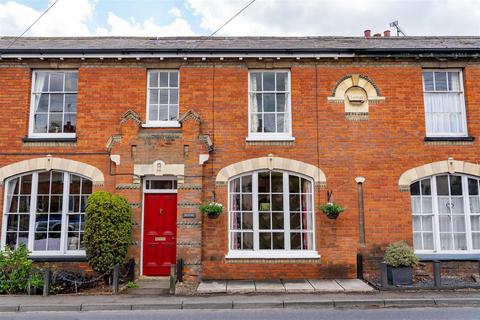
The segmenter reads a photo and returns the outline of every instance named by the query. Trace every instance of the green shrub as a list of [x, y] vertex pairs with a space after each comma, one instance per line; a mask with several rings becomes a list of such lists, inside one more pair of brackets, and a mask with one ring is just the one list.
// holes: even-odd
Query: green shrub
[[386, 263], [394, 267], [412, 267], [418, 264], [418, 259], [414, 253], [414, 250], [406, 243], [402, 241], [399, 241], [389, 245], [386, 250], [384, 258]]
[[346, 209], [335, 203], [329, 202], [325, 204], [324, 203], [321, 207], [320, 205], [320, 210], [325, 213], [328, 217], [333, 218], [335, 218]]
[[43, 282], [41, 274], [33, 268], [33, 261], [28, 257], [29, 253], [27, 248], [23, 243], [15, 250], [11, 250], [9, 246], [6, 247], [4, 252], [0, 251], [0, 293], [12, 294], [25, 293], [29, 285], [32, 287], [38, 288], [43, 286]]
[[87, 259], [93, 270], [103, 274], [111, 274], [115, 265], [124, 263], [131, 242], [132, 230], [131, 208], [127, 200], [123, 197], [102, 191], [99, 191], [94, 193], [89, 197], [86, 210], [86, 217], [84, 235], [84, 243], [86, 251]]
[[199, 210], [205, 215], [218, 215], [222, 213], [223, 211], [223, 205], [219, 203], [215, 202], [206, 202], [199, 206]]

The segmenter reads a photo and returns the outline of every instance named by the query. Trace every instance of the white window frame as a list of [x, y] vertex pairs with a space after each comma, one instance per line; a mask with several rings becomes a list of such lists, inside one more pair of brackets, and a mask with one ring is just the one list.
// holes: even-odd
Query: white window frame
[[[178, 84], [177, 88], [178, 92], [178, 109], [177, 120], [180, 116], [180, 69], [149, 69], [147, 72], [147, 86], [146, 109], [146, 123], [141, 125], [143, 126], [141, 127], [150, 128], [162, 127], [169, 128], [177, 128], [181, 127], [179, 120], [158, 121], [160, 120], [150, 120], [149, 113], [150, 89], [150, 76], [152, 72], [176, 72], [178, 76]], [[170, 85], [168, 88], [171, 89]]]
[[[478, 177], [462, 174], [452, 174], [444, 173], [420, 179], [412, 183], [412, 184], [423, 180], [430, 179], [432, 203], [433, 221], [433, 250], [421, 250], [415, 249], [415, 253], [421, 255], [429, 254], [448, 255], [458, 255], [458, 256], [475, 253], [476, 254], [480, 253], [480, 249], [472, 249], [472, 239], [471, 216], [475, 216], [478, 214], [471, 214], [470, 209], [470, 197], [468, 189], [468, 178], [480, 180], [480, 177]], [[463, 199], [466, 236], [466, 242], [467, 250], [442, 250], [440, 240], [439, 210], [438, 205], [438, 198], [436, 181], [436, 177], [445, 175], [456, 176], [460, 176], [462, 180], [462, 195]], [[413, 211], [412, 213], [412, 236], [413, 234]]]
[[[292, 123], [291, 92], [291, 71], [288, 69], [250, 69], [248, 73], [248, 79], [247, 77], [248, 85], [248, 135], [245, 141], [294, 141], [295, 139], [292, 135]], [[255, 91], [252, 90], [251, 78], [251, 74], [257, 72], [287, 72], [288, 89], [284, 92], [286, 95], [286, 109], [285, 113], [289, 116], [288, 123], [287, 132], [279, 133], [268, 133], [252, 132], [251, 124], [252, 112], [251, 100], [251, 96]], [[271, 93], [277, 93], [277, 92], [275, 87], [275, 91], [271, 91]]]
[[[425, 128], [426, 136], [429, 137], [467, 137], [468, 135], [467, 119], [466, 114], [466, 108], [464, 86], [463, 73], [463, 69], [453, 68], [440, 69], [422, 68], [422, 83], [424, 103]], [[427, 120], [426, 103], [425, 94], [427, 93], [461, 93], [462, 113], [462, 119], [461, 119], [464, 130], [464, 132], [457, 133], [449, 132], [428, 132]], [[438, 90], [430, 91], [426, 91], [425, 86], [424, 72], [433, 72], [435, 76], [435, 72], [442, 72], [446, 73], [451, 72], [458, 72], [459, 76], [460, 92], [450, 91], [436, 91]], [[448, 85], [448, 79], [447, 81], [447, 87]], [[435, 77], [434, 81], [435, 82]]]
[[67, 250], [68, 229], [69, 203], [70, 174], [73, 174], [89, 180], [91, 179], [78, 174], [59, 170], [54, 170], [63, 174], [64, 178], [62, 201], [62, 224], [60, 242], [60, 250], [56, 251], [52, 250], [38, 251], [34, 251], [35, 224], [37, 204], [38, 174], [46, 171], [36, 171], [28, 173], [24, 173], [10, 177], [5, 181], [4, 188], [4, 198], [3, 213], [0, 244], [0, 248], [4, 250], [6, 244], [7, 222], [8, 215], [7, 200], [8, 191], [7, 190], [10, 179], [11, 180], [25, 175], [32, 174], [32, 183], [30, 197], [30, 203], [28, 241], [28, 247], [31, 257], [80, 257], [82, 258], [86, 256], [85, 250]]
[[[315, 223], [315, 211], [314, 184], [313, 180], [309, 177], [297, 173], [281, 170], [274, 171], [283, 173], [283, 190], [288, 192], [283, 192], [284, 214], [284, 229], [283, 229], [285, 245], [288, 249], [268, 250], [261, 250], [258, 248], [259, 242], [259, 226], [258, 222], [259, 217], [258, 202], [258, 173], [266, 170], [259, 170], [235, 176], [228, 181], [228, 208], [227, 212], [228, 216], [228, 252], [225, 259], [256, 259], [260, 258], [273, 259], [317, 259], [321, 257], [316, 250]], [[289, 182], [288, 177], [290, 174], [307, 180], [311, 183], [312, 215], [312, 248], [308, 250], [290, 250], [290, 235], [291, 231], [290, 227], [289, 190]], [[254, 250], [235, 250], [231, 249], [231, 215], [230, 211], [231, 205], [230, 189], [231, 181], [240, 177], [252, 175], [252, 206], [253, 240]]]
[[[30, 98], [29, 126], [28, 137], [31, 138], [75, 138], [77, 132], [71, 133], [35, 133], [34, 130], [35, 108], [35, 94], [34, 90], [35, 86], [36, 76], [38, 72], [73, 72], [77, 73], [77, 80], [79, 74], [77, 69], [36, 69], [32, 71], [32, 78]], [[60, 93], [67, 94], [77, 94], [76, 131], [77, 131], [78, 115], [78, 81], [77, 84], [77, 91], [63, 91]], [[62, 115], [65, 113], [63, 111]]]
[[[177, 193], [178, 184], [178, 180], [177, 177], [162, 176], [160, 177], [146, 177], [143, 181], [143, 192], [146, 193]], [[177, 186], [177, 188], [174, 187], [170, 189], [153, 189], [147, 188], [147, 183], [151, 181], [172, 181], [172, 186]]]

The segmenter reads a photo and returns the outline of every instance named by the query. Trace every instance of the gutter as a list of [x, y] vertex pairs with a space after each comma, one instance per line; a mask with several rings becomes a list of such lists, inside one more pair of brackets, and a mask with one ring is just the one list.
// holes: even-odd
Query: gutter
[[308, 48], [280, 49], [232, 49], [228, 48], [216, 49], [200, 49], [196, 48], [188, 49], [158, 49], [154, 48], [150, 49], [122, 48], [116, 49], [16, 49], [0, 50], [0, 58], [12, 58], [16, 59], [27, 58], [131, 58], [139, 59], [146, 58], [314, 58], [318, 59], [323, 58], [333, 58], [372, 57], [449, 57], [457, 58], [464, 57], [476, 57], [480, 56], [480, 48], [440, 48], [436, 49], [428, 48], [394, 48], [390, 49], [380, 48], [352, 48], [340, 49], [328, 48], [324, 49]]

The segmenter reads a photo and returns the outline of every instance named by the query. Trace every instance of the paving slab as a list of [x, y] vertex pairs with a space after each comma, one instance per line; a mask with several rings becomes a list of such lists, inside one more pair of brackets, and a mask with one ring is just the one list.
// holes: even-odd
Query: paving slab
[[361, 280], [359, 279], [338, 279], [336, 280], [335, 280], [340, 286], [344, 288], [345, 292], [371, 292], [375, 291], [373, 287], [370, 286]]
[[281, 281], [279, 280], [272, 280], [270, 281], [255, 281], [256, 292], [261, 293], [274, 293], [285, 292], [285, 288]]
[[283, 283], [287, 293], [310, 292], [313, 292], [314, 290], [313, 286], [306, 280], [302, 279], [299, 280], [287, 280], [283, 281]]
[[313, 287], [315, 292], [331, 292], [329, 293], [336, 292], [344, 292], [344, 288], [338, 284], [335, 280], [327, 280], [313, 279], [309, 279], [308, 281]]
[[201, 294], [210, 293], [226, 293], [226, 281], [202, 281], [199, 285], [197, 289], [197, 293]]
[[227, 293], [251, 293], [255, 292], [255, 284], [253, 280], [229, 280], [227, 283]]
[[464, 297], [466, 298], [460, 297], [458, 298], [436, 298], [435, 300], [435, 304], [440, 305], [480, 305], [480, 298], [472, 298]]
[[0, 305], [0, 312], [15, 312], [19, 311], [19, 306], [17, 305]]

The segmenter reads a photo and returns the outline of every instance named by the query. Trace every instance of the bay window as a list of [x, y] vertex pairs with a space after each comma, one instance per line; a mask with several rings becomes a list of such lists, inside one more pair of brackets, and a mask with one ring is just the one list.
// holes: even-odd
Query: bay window
[[2, 248], [7, 245], [11, 248], [15, 248], [24, 243], [34, 256], [84, 255], [83, 240], [83, 233], [85, 222], [85, 210], [88, 197], [92, 192], [92, 180], [77, 175], [59, 171], [40, 171], [26, 174], [8, 179], [6, 185], [4, 208], [2, 238]]
[[430, 177], [416, 182], [411, 185], [411, 194], [413, 221], [414, 248], [417, 253], [466, 253], [480, 250], [480, 211], [479, 178], [465, 175], [444, 174]]
[[248, 258], [263, 257], [281, 258], [286, 257], [319, 257], [315, 250], [314, 235], [313, 185], [311, 180], [305, 177], [282, 171], [257, 171], [231, 179], [229, 185], [229, 251], [228, 258], [244, 257]]
[[444, 70], [432, 70], [424, 69], [423, 74], [424, 104], [425, 106], [426, 132], [427, 137], [463, 137], [467, 136], [467, 126], [463, 86], [462, 71], [452, 69]]
[[281, 70], [261, 71], [253, 70], [249, 74], [249, 134], [248, 139], [255, 140], [293, 140], [291, 129], [290, 86], [290, 75], [289, 71]]

